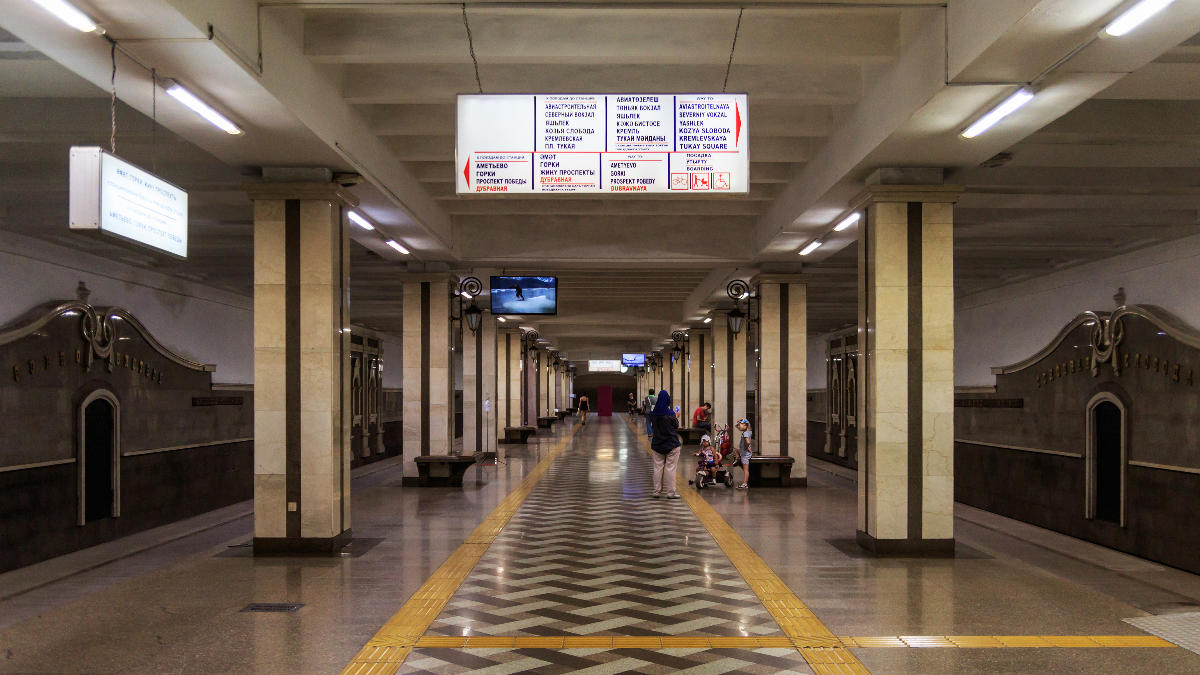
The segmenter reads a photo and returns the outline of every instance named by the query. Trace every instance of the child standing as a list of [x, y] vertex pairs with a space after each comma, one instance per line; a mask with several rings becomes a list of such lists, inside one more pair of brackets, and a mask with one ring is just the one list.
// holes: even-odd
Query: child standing
[[739, 489], [749, 489], [749, 467], [752, 455], [752, 433], [748, 419], [742, 418], [736, 424], [736, 429], [738, 430], [740, 438], [738, 448], [737, 461], [741, 466], [743, 471], [744, 482], [736, 487]]
[[698, 472], [704, 472], [707, 476], [708, 481], [715, 481], [717, 462], [716, 455], [710, 441], [710, 437], [706, 434], [701, 437], [700, 450], [695, 454], [699, 458], [698, 465]]

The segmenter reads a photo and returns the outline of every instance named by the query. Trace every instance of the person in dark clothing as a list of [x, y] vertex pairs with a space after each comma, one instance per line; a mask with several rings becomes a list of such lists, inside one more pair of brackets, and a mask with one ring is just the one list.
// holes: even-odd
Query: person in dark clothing
[[518, 300], [523, 300], [525, 299], [522, 288], [519, 283], [514, 283], [515, 293], [515, 298]]
[[652, 432], [651, 448], [653, 452], [653, 498], [659, 498], [665, 487], [667, 499], [680, 499], [676, 486], [676, 473], [680, 452], [681, 442], [678, 433], [679, 423], [672, 406], [670, 394], [663, 389], [657, 396], [652, 414]]

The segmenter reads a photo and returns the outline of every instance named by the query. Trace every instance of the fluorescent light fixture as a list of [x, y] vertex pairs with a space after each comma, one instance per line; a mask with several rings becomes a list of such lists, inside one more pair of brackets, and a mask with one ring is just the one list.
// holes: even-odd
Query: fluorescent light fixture
[[844, 231], [858, 222], [861, 218], [861, 213], [856, 211], [852, 213], [839, 222], [834, 228], [834, 231]]
[[507, 321], [508, 320], [504, 317], [502, 316], [498, 316], [496, 317], [497, 321], [502, 322], [502, 323]]
[[712, 318], [713, 317], [709, 316], [704, 318], [703, 322], [704, 324], [708, 324], [712, 322]]
[[461, 296], [467, 299], [471, 299], [472, 298], [471, 294], [464, 290], [464, 291], [459, 292]]
[[815, 240], [807, 244], [800, 252], [799, 250], [799, 255], [807, 255], [811, 253], [821, 246], [822, 244], [821, 240]]
[[92, 32], [97, 30], [97, 24], [81, 11], [69, 3], [62, 0], [32, 0], [38, 5], [68, 25], [82, 32]]
[[347, 213], [348, 218], [357, 225], [366, 230], [375, 230], [374, 226], [362, 216], [355, 211], [352, 210]]
[[1031, 89], [1023, 87], [1015, 92], [994, 108], [974, 122], [961, 133], [962, 137], [969, 139], [979, 136], [1006, 117], [1022, 107], [1034, 97], [1034, 93]]
[[742, 293], [739, 297], [739, 299], [745, 299], [749, 297], [749, 292], [747, 291]]
[[1103, 29], [1105, 33], [1114, 37], [1122, 36], [1130, 32], [1173, 2], [1173, 0], [1141, 0], [1120, 15]]
[[402, 245], [396, 241], [391, 239], [387, 239], [385, 243], [392, 248], [397, 251], [401, 253], [406, 255], [410, 253], [410, 251]]
[[167, 94], [174, 98], [218, 128], [232, 135], [240, 135], [244, 133], [242, 129], [206, 103], [198, 98], [179, 83], [172, 80], [170, 85], [165, 90]]

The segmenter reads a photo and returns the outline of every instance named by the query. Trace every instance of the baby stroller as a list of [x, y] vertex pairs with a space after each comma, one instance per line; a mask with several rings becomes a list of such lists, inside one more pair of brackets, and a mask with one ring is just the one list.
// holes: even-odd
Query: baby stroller
[[712, 446], [715, 463], [714, 470], [710, 476], [709, 471], [698, 463], [695, 479], [689, 482], [695, 485], [698, 490], [708, 486], [714, 486], [722, 483], [727, 487], [733, 487], [734, 479], [731, 471], [724, 463], [726, 455], [731, 447], [727, 426], [717, 430], [715, 441]]

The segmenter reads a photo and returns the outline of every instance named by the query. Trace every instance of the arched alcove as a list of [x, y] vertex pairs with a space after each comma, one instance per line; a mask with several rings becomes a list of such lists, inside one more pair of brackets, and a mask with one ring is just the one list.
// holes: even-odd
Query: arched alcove
[[90, 522], [120, 515], [120, 405], [116, 396], [110, 391], [101, 389], [94, 391], [82, 400], [78, 410], [79, 429], [78, 442], [78, 524], [82, 526]]
[[1127, 410], [1123, 401], [1112, 392], [1101, 392], [1092, 397], [1087, 404], [1085, 465], [1086, 469], [1086, 493], [1085, 516], [1090, 519], [1109, 522], [1125, 526], [1125, 469], [1127, 458]]

